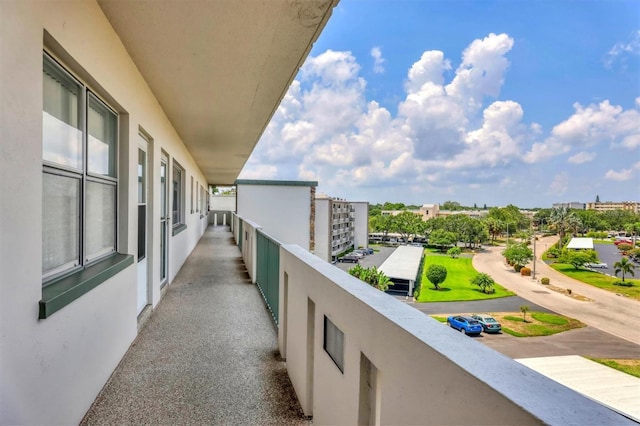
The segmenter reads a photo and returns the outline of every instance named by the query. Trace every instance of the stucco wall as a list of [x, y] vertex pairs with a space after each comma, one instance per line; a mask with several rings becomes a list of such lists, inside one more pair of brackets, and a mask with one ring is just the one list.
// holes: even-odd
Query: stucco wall
[[329, 199], [316, 199], [315, 202], [316, 206], [315, 211], [315, 247], [314, 254], [324, 260], [329, 262], [331, 259], [331, 248], [330, 244], [331, 238], [331, 227], [332, 225], [330, 215], [331, 204]]
[[355, 217], [354, 244], [356, 248], [362, 247], [367, 249], [368, 245], [369, 226], [368, 221], [368, 202], [352, 202], [354, 209]]
[[[294, 388], [306, 415], [313, 415], [313, 424], [358, 424], [361, 408], [370, 408], [370, 424], [414, 425], [419, 424], [454, 425], [511, 424], [555, 424], [570, 425], [627, 423], [623, 417], [487, 347], [449, 328], [390, 296], [373, 288], [296, 246], [281, 246], [280, 259], [280, 311], [279, 346]], [[344, 334], [344, 374], [339, 369], [323, 348], [323, 319], [326, 315]], [[373, 363], [376, 379], [370, 394], [363, 393], [360, 378], [362, 355]]]
[[[53, 2], [23, 0], [0, 2], [0, 87], [2, 111], [0, 125], [2, 130], [0, 184], [0, 424], [69, 424], [78, 423], [135, 337], [137, 330], [136, 303], [136, 265], [129, 267], [46, 319], [38, 320], [38, 303], [42, 296], [42, 119], [43, 100], [42, 75], [43, 49], [47, 48], [71, 71], [80, 77], [120, 114], [118, 224], [118, 252], [135, 254], [137, 245], [137, 206], [136, 189], [138, 132], [141, 128], [153, 138], [149, 150], [151, 181], [148, 210], [150, 217], [148, 261], [151, 280], [149, 294], [153, 305], [160, 300], [159, 263], [160, 214], [155, 200], [159, 200], [159, 172], [161, 149], [185, 168], [187, 207], [190, 202], [189, 182], [192, 175], [198, 183], [205, 180], [97, 4], [93, 1]], [[201, 236], [207, 220], [187, 211], [185, 219], [187, 229], [173, 237], [169, 236], [170, 278], [174, 276]]]
[[245, 220], [253, 221], [260, 224], [265, 232], [283, 243], [297, 244], [308, 251], [310, 243], [310, 186], [263, 185], [237, 184], [237, 214]]

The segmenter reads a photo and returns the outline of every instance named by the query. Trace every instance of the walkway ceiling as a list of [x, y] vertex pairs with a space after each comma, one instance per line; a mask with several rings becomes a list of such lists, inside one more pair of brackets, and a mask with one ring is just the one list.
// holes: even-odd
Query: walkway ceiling
[[97, 1], [170, 120], [210, 184], [225, 185], [233, 184], [329, 17], [338, 0], [138, 0], [134, 1], [112, 0]]

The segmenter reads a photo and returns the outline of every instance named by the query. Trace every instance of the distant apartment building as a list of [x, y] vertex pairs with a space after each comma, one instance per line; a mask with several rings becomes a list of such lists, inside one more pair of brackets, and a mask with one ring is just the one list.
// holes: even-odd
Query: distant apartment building
[[622, 210], [626, 211], [630, 211], [636, 214], [639, 212], [639, 208], [640, 202], [634, 202], [630, 201], [616, 202], [609, 201], [605, 202], [592, 202], [586, 203], [586, 210], [607, 211]]
[[560, 203], [553, 203], [552, 207], [555, 208], [566, 208], [580, 210], [584, 210], [586, 205], [585, 203], [577, 202], [564, 202]]
[[432, 218], [438, 217], [440, 212], [438, 204], [425, 204], [417, 210], [384, 210], [380, 213], [383, 215], [390, 215], [395, 216], [400, 214], [404, 212], [409, 212], [421, 216], [422, 220], [426, 221]]
[[353, 202], [335, 198], [320, 193], [315, 200], [315, 247], [314, 254], [326, 261], [331, 261], [345, 251], [351, 248], [368, 247], [368, 202]]

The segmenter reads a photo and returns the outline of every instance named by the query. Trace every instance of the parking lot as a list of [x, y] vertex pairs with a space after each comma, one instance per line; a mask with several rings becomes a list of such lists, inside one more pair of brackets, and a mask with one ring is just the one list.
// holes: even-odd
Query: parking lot
[[[512, 358], [519, 358], [566, 355], [576, 355], [607, 358], [623, 358], [636, 359], [640, 357], [640, 346], [589, 326], [580, 329], [576, 329], [550, 336], [518, 338], [505, 333], [495, 334], [482, 333], [479, 337], [468, 337], [486, 345], [503, 354]], [[518, 296], [478, 301], [423, 303], [417, 303], [404, 297], [396, 298], [427, 315], [444, 315], [501, 312], [520, 312], [520, 306], [529, 305], [530, 311], [553, 312]], [[380, 266], [391, 254], [396, 249], [392, 247], [376, 247], [376, 252], [372, 255], [366, 256], [358, 262], [364, 267]], [[615, 245], [598, 245], [600, 259], [611, 267], [621, 257]], [[351, 263], [337, 263], [336, 266], [346, 271], [355, 265]], [[458, 333], [452, 329], [451, 333]]]

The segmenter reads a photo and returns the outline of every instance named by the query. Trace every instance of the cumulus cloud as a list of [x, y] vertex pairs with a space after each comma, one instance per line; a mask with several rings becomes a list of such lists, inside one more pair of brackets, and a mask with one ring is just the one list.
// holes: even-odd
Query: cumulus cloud
[[569, 156], [568, 162], [574, 164], [582, 164], [593, 161], [596, 157], [596, 153], [594, 152], [588, 152], [582, 151], [570, 157]]
[[[613, 149], [632, 150], [640, 147], [640, 96], [636, 101], [636, 108], [626, 110], [607, 101], [585, 106], [576, 103], [572, 115], [546, 132], [539, 123], [525, 123], [525, 111], [517, 101], [499, 99], [509, 66], [508, 54], [515, 42], [506, 34], [490, 34], [484, 38], [475, 40], [463, 51], [457, 67], [439, 50], [424, 51], [407, 70], [403, 98], [398, 102], [395, 114], [375, 100], [366, 98], [367, 83], [360, 75], [361, 67], [352, 53], [329, 50], [307, 60], [285, 96], [241, 174], [241, 178], [269, 178], [318, 180], [325, 192], [339, 195], [350, 189], [375, 188], [382, 191], [400, 188], [416, 192], [433, 190], [454, 192], [458, 187], [471, 188], [492, 185], [508, 190], [516, 190], [521, 182], [515, 180], [513, 171], [559, 155], [573, 153], [566, 161], [576, 165], [595, 160], [596, 146], [606, 144]], [[569, 176], [562, 172], [553, 179], [551, 190], [560, 195], [568, 190]], [[381, 66], [384, 60], [380, 48], [375, 48], [370, 51], [375, 63]]]
[[566, 120], [560, 123], [553, 128], [549, 137], [544, 141], [533, 144], [530, 151], [526, 153], [524, 158], [527, 163], [535, 163], [551, 157], [566, 153], [575, 147], [579, 148], [592, 146], [604, 143], [608, 143], [615, 147], [634, 149], [640, 146], [640, 111], [636, 109], [623, 110], [621, 106], [611, 105], [607, 99], [598, 104], [594, 104], [584, 107], [578, 103], [574, 104], [574, 114]]
[[640, 55], [640, 30], [636, 30], [631, 36], [629, 41], [616, 43], [606, 54], [604, 60], [604, 66], [610, 70], [617, 61], [622, 61], [624, 67], [624, 63], [627, 56]]
[[385, 60], [382, 56], [382, 52], [380, 48], [379, 47], [375, 47], [373, 48], [372, 48], [370, 53], [374, 60], [374, 67], [373, 69], [375, 73], [384, 73], [384, 68], [383, 64]]
[[631, 168], [618, 170], [611, 170], [607, 171], [605, 175], [605, 179], [617, 181], [627, 181], [632, 179], [635, 177], [636, 181], [640, 184], [640, 162], [636, 162]]

